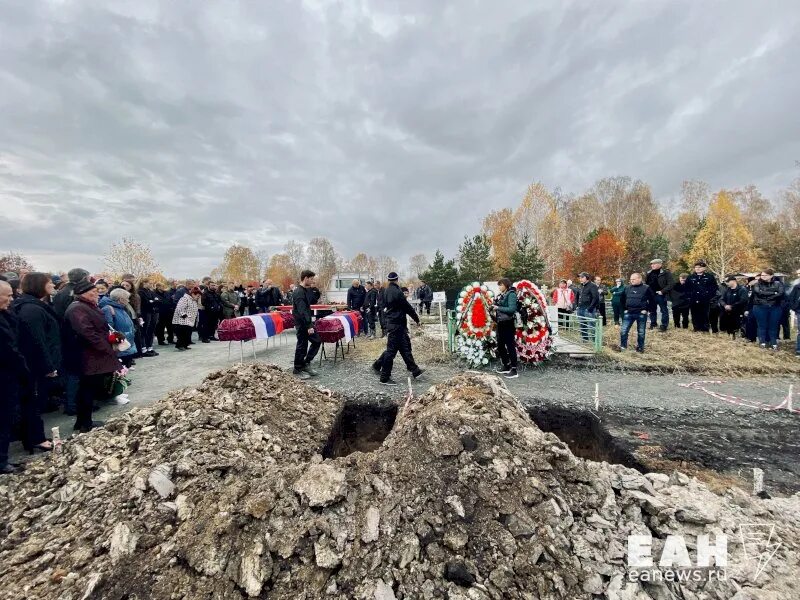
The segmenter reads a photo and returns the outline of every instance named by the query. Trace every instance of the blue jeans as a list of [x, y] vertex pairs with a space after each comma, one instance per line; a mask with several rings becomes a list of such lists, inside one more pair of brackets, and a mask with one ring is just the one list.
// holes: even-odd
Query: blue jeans
[[660, 295], [656, 293], [654, 305], [651, 313], [650, 314], [650, 322], [652, 326], [655, 326], [657, 322], [657, 313], [660, 309], [661, 317], [661, 327], [665, 329], [667, 328], [669, 324], [668, 301], [666, 295]]
[[626, 349], [630, 330], [636, 321], [637, 326], [637, 349], [644, 351], [645, 337], [648, 317], [647, 312], [643, 313], [639, 311], [624, 311], [621, 330], [620, 345], [621, 349]]
[[595, 330], [596, 311], [578, 307], [577, 310], [578, 317], [583, 317], [592, 318], [592, 324], [581, 320], [580, 330], [582, 339], [587, 341], [594, 340]]
[[80, 375], [71, 374], [67, 372], [64, 376], [65, 400], [65, 410], [74, 414], [77, 409], [77, 398], [80, 381]]
[[757, 333], [759, 343], [769, 346], [773, 346], [777, 345], [778, 332], [782, 315], [782, 308], [779, 306], [755, 305], [753, 311], [757, 324]]

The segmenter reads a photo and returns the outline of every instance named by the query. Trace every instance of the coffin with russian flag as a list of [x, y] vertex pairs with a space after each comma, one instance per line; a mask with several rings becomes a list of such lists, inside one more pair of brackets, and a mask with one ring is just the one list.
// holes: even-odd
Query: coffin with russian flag
[[[279, 334], [288, 329], [286, 315], [279, 312], [271, 312], [252, 315], [223, 320], [220, 324], [218, 330], [218, 336], [221, 341], [247, 341], [255, 339], [267, 339]], [[288, 315], [291, 325], [294, 325], [291, 315]]]

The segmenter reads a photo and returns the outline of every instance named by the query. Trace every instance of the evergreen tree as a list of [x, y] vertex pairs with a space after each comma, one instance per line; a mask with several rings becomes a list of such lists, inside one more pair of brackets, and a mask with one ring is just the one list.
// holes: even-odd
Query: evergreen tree
[[538, 247], [530, 241], [526, 232], [518, 243], [517, 241], [515, 250], [511, 254], [509, 267], [506, 271], [506, 276], [514, 282], [524, 279], [528, 279], [535, 282], [540, 280], [544, 273], [546, 265], [540, 255]]
[[459, 275], [454, 260], [445, 260], [443, 253], [439, 250], [437, 250], [432, 264], [422, 273], [419, 276], [421, 280], [426, 282], [434, 291], [445, 291], [457, 287], [459, 283]]
[[467, 283], [475, 281], [483, 282], [492, 277], [495, 269], [491, 254], [491, 245], [489, 239], [484, 235], [477, 235], [472, 238], [465, 237], [464, 241], [459, 247], [459, 274], [462, 283]]

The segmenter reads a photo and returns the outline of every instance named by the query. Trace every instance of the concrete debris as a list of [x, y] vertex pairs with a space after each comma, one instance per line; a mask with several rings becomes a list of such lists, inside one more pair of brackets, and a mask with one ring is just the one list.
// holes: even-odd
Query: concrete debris
[[[132, 410], [98, 430], [64, 442], [63, 453], [32, 462], [24, 474], [3, 479], [0, 500], [0, 598], [58, 600], [186, 599], [210, 600], [346, 598], [356, 600], [556, 600], [575, 599], [636, 600], [762, 598], [780, 600], [800, 597], [796, 568], [800, 557], [800, 497], [758, 499], [733, 489], [721, 497], [685, 474], [643, 474], [625, 467], [577, 459], [556, 436], [540, 432], [497, 377], [467, 372], [431, 389], [398, 418], [389, 436], [376, 451], [323, 459], [323, 453], [345, 399], [303, 384], [276, 367], [249, 363], [211, 374], [198, 388], [174, 392], [149, 408]], [[632, 580], [628, 560], [629, 535], [646, 536], [656, 565], [671, 536], [682, 536], [694, 562], [701, 535], [713, 545], [718, 536], [728, 535], [727, 579], [653, 584]], [[741, 527], [771, 531], [774, 557], [762, 564], [754, 547], [743, 553]]]

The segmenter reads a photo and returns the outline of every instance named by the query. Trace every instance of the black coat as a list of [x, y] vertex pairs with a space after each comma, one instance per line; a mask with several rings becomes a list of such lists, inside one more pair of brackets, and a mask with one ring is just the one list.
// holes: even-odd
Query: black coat
[[721, 296], [719, 303], [720, 308], [724, 311], [726, 305], [730, 305], [732, 308], [731, 313], [742, 315], [747, 309], [749, 297], [748, 291], [744, 286], [738, 285], [735, 289], [727, 288]]
[[793, 286], [788, 296], [788, 304], [790, 309], [796, 312], [800, 313], [800, 281]]
[[782, 282], [773, 278], [771, 282], [766, 282], [759, 280], [752, 289], [753, 295], [753, 306], [781, 306], [785, 298], [785, 289]]
[[292, 294], [293, 302], [293, 308], [292, 312], [295, 322], [295, 331], [308, 330], [313, 324], [313, 313], [310, 307], [313, 302], [311, 301], [312, 293], [310, 289], [301, 286], [297, 286]]
[[171, 288], [167, 290], [157, 290], [153, 291], [156, 301], [158, 307], [157, 312], [162, 315], [173, 314], [175, 306], [173, 300], [176, 290]]
[[274, 306], [280, 306], [282, 299], [281, 291], [276, 286], [271, 286], [267, 288], [259, 288], [255, 295], [255, 300], [257, 307], [265, 309]]
[[19, 348], [25, 358], [28, 367], [34, 377], [42, 377], [60, 368], [61, 356], [60, 324], [55, 312], [48, 304], [28, 294], [23, 294], [14, 303], [12, 308], [18, 320], [19, 338]]
[[590, 311], [597, 310], [600, 300], [599, 291], [597, 285], [593, 282], [590, 281], [582, 285], [578, 299], [577, 304], [579, 308], [588, 310]]
[[433, 302], [433, 292], [431, 288], [427, 284], [422, 286], [418, 290], [417, 294], [419, 300], [423, 302]]
[[378, 296], [378, 292], [375, 288], [371, 288], [366, 294], [364, 308], [370, 309], [373, 313], [377, 310]]
[[65, 314], [68, 307], [75, 299], [72, 293], [74, 287], [74, 283], [67, 283], [63, 288], [56, 293], [53, 299], [52, 304], [55, 313], [60, 320], [63, 320]]
[[649, 271], [646, 276], [645, 282], [654, 292], [662, 291], [667, 298], [675, 283], [672, 273], [667, 269], [661, 268], [661, 269]]
[[364, 306], [366, 295], [366, 289], [360, 285], [356, 287], [351, 286], [348, 290], [347, 297], [347, 307], [353, 310], [360, 310]]
[[407, 328], [407, 316], [410, 316], [415, 322], [419, 324], [419, 317], [414, 309], [408, 301], [401, 289], [396, 283], [392, 282], [385, 288], [384, 297], [385, 308], [384, 308], [386, 327], [389, 332]]
[[689, 304], [699, 304], [710, 303], [718, 293], [718, 286], [716, 278], [712, 273], [705, 272], [701, 274], [693, 273], [687, 279], [685, 286], [685, 292], [687, 300]]
[[[25, 358], [19, 348], [18, 343], [19, 336], [18, 321], [13, 311], [3, 309], [0, 313], [0, 394], [8, 394], [17, 399], [18, 385], [28, 379], [29, 372]], [[6, 419], [6, 414], [1, 416]]]
[[144, 316], [157, 313], [160, 306], [158, 299], [154, 291], [149, 289], [142, 288], [137, 292], [140, 300], [140, 310], [139, 312], [140, 316]]
[[688, 308], [690, 304], [686, 291], [687, 290], [686, 283], [681, 284], [679, 280], [673, 286], [670, 292], [669, 296], [672, 303], [672, 309], [681, 309]]
[[208, 311], [208, 314], [221, 315], [223, 306], [220, 295], [217, 292], [207, 288], [206, 290], [202, 292], [202, 304], [204, 310]]

